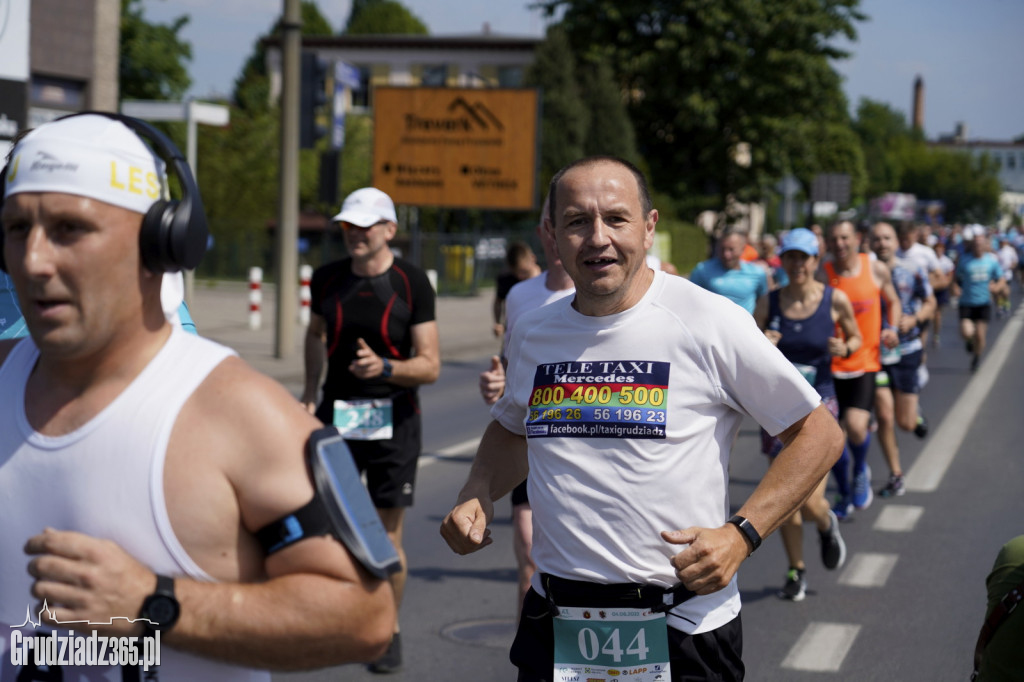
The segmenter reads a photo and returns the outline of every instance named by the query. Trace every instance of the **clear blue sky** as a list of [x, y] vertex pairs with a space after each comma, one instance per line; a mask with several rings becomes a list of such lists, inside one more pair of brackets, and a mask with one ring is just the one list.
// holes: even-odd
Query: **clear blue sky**
[[[853, 108], [862, 96], [884, 102], [910, 116], [914, 77], [922, 75], [925, 86], [925, 132], [930, 139], [952, 131], [958, 121], [966, 122], [970, 139], [1008, 140], [1024, 134], [1024, 0], [862, 0], [861, 8], [871, 19], [858, 25], [858, 42], [844, 45], [853, 55], [835, 66], [846, 77], [844, 88]], [[184, 13], [193, 18], [182, 34], [193, 44], [192, 94], [199, 97], [213, 93], [229, 93], [257, 38], [270, 27], [284, 6], [284, 0], [142, 0], [148, 20], [163, 24]], [[479, 33], [485, 21], [493, 32], [514, 35], [542, 36], [546, 25], [539, 11], [528, 9], [529, 0], [404, 0], [404, 4], [427, 25], [433, 35]], [[349, 16], [350, 0], [318, 0], [322, 12], [337, 31]]]

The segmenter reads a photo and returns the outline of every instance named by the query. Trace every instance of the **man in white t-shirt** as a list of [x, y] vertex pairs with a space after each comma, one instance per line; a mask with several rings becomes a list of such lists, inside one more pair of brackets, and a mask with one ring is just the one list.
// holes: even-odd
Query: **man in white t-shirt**
[[[559, 259], [553, 242], [544, 226], [547, 221], [548, 201], [546, 196], [541, 209], [541, 218], [538, 222], [537, 233], [542, 245], [548, 268], [540, 274], [514, 285], [506, 297], [506, 323], [503, 347], [506, 349], [513, 326], [523, 314], [573, 294], [575, 286]], [[518, 580], [517, 613], [529, 588], [536, 567], [532, 559], [532, 511], [529, 502], [525, 480], [514, 488], [511, 494], [514, 543]], [[506, 384], [505, 357], [492, 356], [489, 368], [480, 374], [480, 390], [485, 404], [492, 405], [502, 396]]]
[[[489, 545], [493, 504], [527, 476], [534, 517], [534, 557], [537, 567], [510, 656], [522, 680], [551, 680], [554, 670], [598, 673], [643, 662], [649, 670], [671, 672], [671, 678], [743, 679], [742, 640], [736, 572], [744, 559], [797, 508], [827, 472], [842, 450], [842, 432], [814, 390], [768, 341], [745, 312], [684, 279], [653, 272], [644, 263], [658, 218], [640, 170], [617, 158], [595, 157], [572, 163], [552, 179], [549, 233], [575, 286], [575, 295], [523, 316], [516, 324], [509, 347], [508, 385], [503, 397], [496, 403], [468, 479], [440, 531], [454, 551], [464, 555]], [[773, 467], [732, 519], [727, 492], [730, 448], [746, 413], [786, 444]], [[619, 636], [623, 651], [580, 645]]]

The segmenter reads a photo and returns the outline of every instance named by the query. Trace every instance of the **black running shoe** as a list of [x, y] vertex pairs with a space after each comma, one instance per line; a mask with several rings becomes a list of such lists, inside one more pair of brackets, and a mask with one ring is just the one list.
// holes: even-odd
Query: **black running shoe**
[[919, 415], [915, 426], [913, 430], [914, 435], [922, 439], [927, 436], [929, 428], [929, 423], [927, 419], [924, 415]]
[[384, 655], [378, 659], [368, 664], [368, 671], [379, 674], [388, 674], [398, 672], [402, 667], [402, 659], [400, 633], [395, 633]]
[[819, 531], [822, 561], [826, 569], [834, 570], [840, 567], [845, 563], [846, 549], [844, 541], [840, 533], [838, 519], [835, 513], [829, 510], [830, 527], [825, 531]]
[[806, 581], [804, 575], [805, 571], [802, 569], [790, 568], [786, 575], [786, 582], [782, 590], [776, 594], [781, 599], [798, 602], [804, 600], [806, 593]]

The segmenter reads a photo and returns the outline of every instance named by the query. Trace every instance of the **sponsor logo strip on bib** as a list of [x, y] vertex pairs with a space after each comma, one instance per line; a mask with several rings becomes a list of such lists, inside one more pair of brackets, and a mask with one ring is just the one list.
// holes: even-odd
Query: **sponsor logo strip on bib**
[[666, 438], [668, 384], [670, 364], [666, 362], [624, 361], [579, 361], [543, 364], [537, 367], [526, 420], [527, 437], [625, 438], [662, 439]]

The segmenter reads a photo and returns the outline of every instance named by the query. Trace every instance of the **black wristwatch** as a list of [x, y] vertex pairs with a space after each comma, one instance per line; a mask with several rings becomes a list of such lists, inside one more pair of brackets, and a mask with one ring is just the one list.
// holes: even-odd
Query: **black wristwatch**
[[145, 635], [152, 636], [153, 631], [167, 632], [176, 624], [180, 615], [180, 605], [175, 596], [173, 578], [158, 574], [156, 587], [155, 591], [144, 599], [139, 615], [139, 619], [147, 619], [149, 623], [144, 623]]
[[761, 545], [762, 539], [760, 535], [750, 522], [745, 517], [738, 515], [734, 515], [726, 522], [736, 526], [743, 534], [752, 546], [750, 553], [751, 555]]
[[383, 367], [382, 372], [380, 376], [384, 378], [390, 378], [393, 373], [393, 366], [389, 359], [381, 357]]

